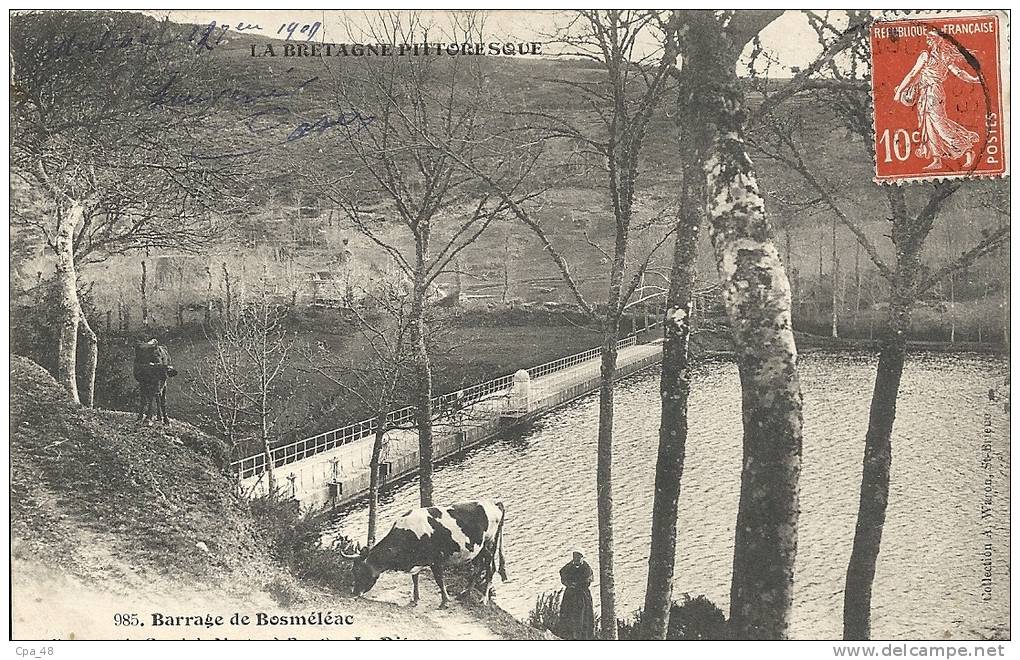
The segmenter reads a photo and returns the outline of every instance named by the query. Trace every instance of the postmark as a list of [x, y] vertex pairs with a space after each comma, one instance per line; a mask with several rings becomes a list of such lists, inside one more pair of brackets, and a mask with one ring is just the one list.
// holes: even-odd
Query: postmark
[[997, 14], [876, 21], [871, 27], [872, 89], [874, 115], [875, 181], [888, 183], [949, 178], [1002, 176], [1008, 173], [1008, 118], [1003, 111], [1003, 65], [1000, 47], [1003, 27]]

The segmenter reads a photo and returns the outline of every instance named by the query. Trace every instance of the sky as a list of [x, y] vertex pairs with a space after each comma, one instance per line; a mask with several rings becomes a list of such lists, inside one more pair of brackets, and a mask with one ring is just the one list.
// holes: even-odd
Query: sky
[[[231, 10], [210, 11], [178, 10], [144, 12], [155, 17], [167, 16], [175, 22], [207, 25], [213, 21], [218, 25], [258, 25], [259, 29], [245, 29], [244, 35], [268, 38], [284, 38], [287, 31], [280, 32], [281, 26], [297, 23], [297, 32], [304, 26], [320, 22], [323, 28], [315, 36], [314, 41], [339, 43], [352, 41], [350, 25], [356, 35], [366, 25], [371, 12], [357, 11], [299, 10], [292, 11], [270, 10]], [[814, 33], [800, 11], [790, 10], [771, 24], [761, 33], [762, 45], [777, 62], [778, 68], [771, 71], [772, 75], [788, 75], [791, 67], [803, 67], [810, 63], [820, 50]], [[485, 30], [491, 37], [486, 41], [543, 42], [567, 19], [567, 11], [530, 11], [490, 10], [485, 15]], [[448, 11], [424, 11], [424, 15], [441, 31], [453, 24]], [[437, 35], [429, 41], [454, 41]]]

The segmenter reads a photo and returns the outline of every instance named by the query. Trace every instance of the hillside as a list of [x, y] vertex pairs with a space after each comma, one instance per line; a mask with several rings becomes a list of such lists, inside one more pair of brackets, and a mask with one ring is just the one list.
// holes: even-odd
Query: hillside
[[[250, 46], [281, 42], [252, 34], [231, 33], [202, 54], [193, 76], [155, 75], [141, 93], [158, 107], [200, 116], [184, 140], [210, 158], [240, 149], [255, 160], [238, 162], [244, 210], [228, 216], [229, 236], [195, 254], [173, 247], [131, 252], [82, 266], [83, 280], [95, 285], [90, 295], [106, 326], [137, 327], [144, 313], [147, 325], [166, 328], [198, 319], [212, 298], [222, 300], [231, 281], [236, 291], [266, 276], [279, 295], [305, 304], [323, 293], [322, 272], [344, 251], [349, 249], [352, 280], [367, 282], [392, 268], [391, 255], [352, 226], [324, 173], [345, 172], [341, 196], [363, 194], [362, 206], [388, 218], [386, 196], [365, 180], [364, 165], [340, 131], [313, 131], [291, 140], [294, 129], [348, 112], [378, 113], [378, 99], [354, 95], [354, 109], [337, 101], [337, 79], [354, 85], [380, 65], [372, 58], [252, 57]], [[886, 318], [874, 309], [888, 298], [886, 285], [856, 241], [794, 171], [763, 153], [754, 143], [768, 140], [763, 127], [757, 125], [748, 136], [775, 237], [792, 282], [795, 324], [818, 333], [831, 325], [831, 310], [835, 297], [843, 335], [870, 336], [877, 316], [879, 332]], [[571, 268], [580, 289], [590, 301], [604, 300], [607, 284], [605, 250], [611, 250], [615, 226], [602, 161], [569, 140], [548, 140], [528, 186], [545, 190], [531, 211]], [[806, 161], [845, 214], [860, 225], [882, 259], [889, 263], [894, 253], [888, 227], [889, 201], [883, 188], [873, 183], [872, 145], [849, 132], [823, 96], [807, 95], [789, 100], [782, 109]], [[569, 59], [486, 57], [478, 59], [440, 58], [431, 64], [430, 77], [441, 90], [460, 67], [478, 66], [490, 101], [482, 115], [493, 131], [527, 112], [545, 113], [568, 121], [597, 137], [603, 129], [577, 88], [602, 79], [600, 68]], [[445, 272], [438, 283], [446, 287], [459, 286], [472, 305], [497, 307], [511, 301], [566, 304], [576, 302], [540, 241], [521, 223], [496, 223], [457, 257], [461, 278]], [[644, 225], [675, 201], [680, 175], [676, 141], [677, 125], [670, 100], [653, 115], [644, 146], [635, 209], [638, 230], [632, 232], [627, 264], [632, 271], [658, 240], [658, 231]], [[1002, 182], [970, 182], [946, 202], [925, 248], [925, 267], [938, 267], [981, 239], [982, 231], [1003, 221], [988, 203]], [[1008, 297], [1004, 250], [959, 273], [952, 287], [956, 302], [973, 304], [965, 316], [978, 321], [966, 339], [980, 341], [1000, 325], [999, 303]], [[12, 279], [27, 289], [53, 269], [39, 232], [18, 230], [12, 237]], [[376, 237], [411, 255], [410, 234], [399, 222], [383, 222], [373, 231]], [[697, 257], [698, 279], [710, 284], [717, 278], [708, 233], [703, 231]], [[153, 17], [123, 13], [115, 15], [126, 32], [153, 30], [157, 24]], [[668, 244], [651, 259], [650, 286], [659, 285], [670, 264]], [[82, 67], [104, 80], [108, 62], [92, 53], [75, 51]], [[923, 206], [927, 185], [905, 186], [907, 206], [916, 213]], [[172, 24], [183, 44], [201, 32], [202, 26]], [[459, 224], [439, 221], [432, 236], [438, 246]], [[948, 339], [951, 332], [944, 320], [922, 339]], [[143, 260], [148, 264], [146, 302], [138, 300]], [[12, 195], [20, 206], [30, 194], [16, 186]], [[12, 21], [21, 33], [30, 17], [16, 15]], [[760, 101], [747, 80], [751, 107]], [[174, 59], [181, 66], [191, 60], [179, 52]], [[68, 21], [82, 21], [81, 14], [70, 12]], [[932, 297], [948, 298], [948, 290], [939, 290]]]
[[[535, 634], [500, 611], [456, 606], [448, 611], [437, 611], [429, 600], [415, 610], [391, 603], [345, 597], [340, 583], [329, 589], [297, 578], [274, 558], [266, 535], [228, 477], [217, 467], [219, 443], [186, 424], [174, 420], [167, 429], [137, 426], [130, 414], [75, 407], [44, 369], [26, 359], [11, 356], [11, 512], [13, 634], [15, 639], [206, 638], [409, 638], [414, 639], [527, 637]], [[342, 625], [255, 625], [260, 612], [270, 616], [308, 616], [317, 612], [350, 615], [350, 622]], [[222, 616], [223, 624], [153, 627], [153, 612], [169, 616]], [[121, 614], [136, 614], [144, 627], [117, 626]], [[248, 626], [229, 625], [234, 612], [252, 618]]]
[[[155, 103], [212, 113], [192, 138], [211, 153], [242, 147], [258, 150], [265, 162], [251, 167], [244, 185], [247, 208], [236, 236], [213, 248], [208, 262], [181, 270], [184, 303], [192, 303], [207, 286], [201, 268], [211, 265], [218, 278], [220, 264], [229, 262], [233, 273], [244, 268], [239, 252], [255, 263], [269, 263], [272, 277], [300, 279], [333, 257], [342, 239], [348, 239], [356, 261], [368, 273], [373, 265], [385, 266], [388, 258], [369, 240], [352, 230], [325, 194], [319, 174], [333, 170], [357, 172], [363, 169], [339, 133], [319, 132], [298, 140], [287, 140], [294, 127], [352, 109], [337, 107], [332, 79], [337, 75], [353, 76], [374, 61], [367, 59], [332, 60], [310, 57], [252, 58], [248, 47], [279, 42], [253, 35], [232, 35], [202, 56], [216, 76], [204, 83], [177, 84], [171, 79], [150, 91]], [[601, 161], [578, 152], [576, 145], [560, 141], [548, 143], [533, 183], [552, 185], [534, 210], [553, 242], [570, 262], [585, 294], [596, 301], [605, 293], [605, 267], [591, 242], [610, 247], [614, 224]], [[806, 158], [820, 178], [830, 183], [832, 195], [850, 217], [859, 222], [884, 259], [894, 254], [887, 229], [888, 201], [882, 188], [874, 184], [871, 146], [849, 133], [831, 109], [812, 97], [796, 99], [784, 106]], [[802, 203], [815, 197], [796, 173], [752, 149], [784, 259], [805, 284], [831, 273], [833, 254], [842, 255], [840, 268], [846, 271], [858, 260], [854, 238], [838, 226], [833, 249], [828, 208]], [[601, 130], [575, 86], [599, 80], [601, 71], [569, 60], [489, 57], [479, 60], [495, 107], [548, 113], [574, 122], [596, 136]], [[473, 295], [493, 295], [500, 287], [501, 265], [512, 250], [511, 297], [524, 300], [569, 302], [571, 298], [537, 240], [524, 227], [511, 226], [491, 230], [463, 255], [462, 268], [470, 274], [464, 284]], [[644, 149], [637, 207], [642, 222], [673, 202], [679, 183], [675, 120], [667, 103], [653, 118]], [[939, 223], [950, 226], [959, 244], [945, 247], [941, 225], [930, 242], [928, 260], [938, 261], [980, 238], [980, 230], [995, 221], [995, 215], [980, 202], [987, 186], [975, 184], [959, 192], [947, 206]], [[137, 259], [117, 257], [88, 271], [88, 280], [116, 282], [99, 296], [106, 310], [134, 297], [133, 289], [119, 280], [138, 275]], [[711, 280], [715, 265], [705, 236], [699, 255], [699, 275]], [[378, 235], [406, 249], [409, 241], [397, 226], [387, 226]], [[442, 87], [454, 66], [467, 61], [439, 60], [436, 67], [437, 84]], [[637, 232], [633, 261], [654, 243], [652, 232]], [[908, 187], [908, 203], [913, 209], [923, 202], [924, 186]], [[140, 30], [156, 24], [151, 17], [132, 15]], [[670, 250], [662, 250], [654, 265], [666, 266]], [[508, 122], [506, 113], [496, 111], [487, 121]], [[862, 269], [868, 278], [873, 270], [865, 255]], [[36, 263], [24, 271], [30, 275], [45, 268]], [[198, 26], [174, 25], [184, 35]], [[357, 110], [372, 114], [379, 109], [366, 106]], [[279, 121], [260, 123], [268, 116], [279, 117]], [[451, 229], [440, 227], [437, 239]], [[280, 245], [288, 247], [281, 258]]]

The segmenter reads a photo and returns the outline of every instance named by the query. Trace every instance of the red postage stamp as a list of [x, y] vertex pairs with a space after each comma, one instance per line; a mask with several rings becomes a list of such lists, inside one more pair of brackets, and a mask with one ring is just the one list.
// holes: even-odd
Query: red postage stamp
[[906, 19], [875, 22], [871, 28], [872, 90], [874, 109], [876, 182], [887, 182], [967, 176], [1000, 176], [1008, 173], [1008, 124], [1003, 112], [1003, 86], [1000, 23], [998, 15]]

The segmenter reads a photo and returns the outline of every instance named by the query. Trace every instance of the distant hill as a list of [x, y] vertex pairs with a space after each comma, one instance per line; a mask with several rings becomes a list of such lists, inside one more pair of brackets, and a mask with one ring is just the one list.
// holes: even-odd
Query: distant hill
[[[388, 256], [347, 226], [341, 216], [316, 192], [313, 174], [333, 168], [357, 169], [357, 164], [329, 132], [286, 143], [286, 137], [299, 121], [312, 121], [352, 109], [335, 107], [328, 79], [356, 67], [361, 58], [251, 57], [251, 45], [272, 43], [282, 52], [282, 41], [228, 31], [222, 42], [203, 52], [216, 71], [215, 80], [199, 88], [174, 88], [172, 94], [217, 100], [212, 133], [227, 125], [245, 138], [238, 148], [266, 150], [262, 164], [253, 171], [247, 198], [256, 209], [242, 219], [246, 226], [241, 237], [227, 241], [214, 252], [279, 261], [278, 243], [297, 240], [282, 234], [301, 225], [306, 234], [324, 238], [318, 245], [298, 244], [292, 250], [302, 287], [316, 268], [332, 259], [341, 239], [348, 238], [357, 263], [367, 268], [387, 266]], [[866, 282], [874, 278], [874, 270], [850, 233], [837, 222], [833, 239], [834, 214], [822, 205], [802, 205], [817, 198], [796, 173], [752, 150], [779, 249], [796, 281], [794, 294], [821, 304], [837, 255], [840, 272], [859, 271]], [[596, 300], [604, 296], [606, 270], [602, 256], [588, 241], [609, 247], [614, 223], [599, 159], [581, 158], [561, 141], [547, 149], [540, 165], [549, 176], [573, 174], [543, 197], [538, 215], [554, 243], [565, 254], [587, 295]], [[783, 106], [783, 112], [801, 124], [797, 139], [818, 177], [831, 183], [833, 196], [850, 218], [860, 222], [882, 258], [892, 258], [886, 191], [874, 183], [871, 147], [842, 127], [832, 112], [809, 98], [793, 98]], [[588, 61], [484, 56], [481, 60], [490, 87], [499, 100], [492, 112], [526, 108], [577, 119], [586, 105], [571, 83], [596, 80], [601, 71]], [[514, 251], [513, 297], [528, 301], [571, 302], [571, 294], [557, 281], [558, 271], [526, 228], [516, 224], [489, 232], [462, 256], [461, 267], [470, 273], [463, 286], [472, 294], [489, 295], [498, 286], [508, 247]], [[649, 218], [675, 200], [680, 178], [675, 123], [684, 121], [667, 106], [652, 121], [644, 150], [637, 205], [641, 219]], [[980, 230], [999, 220], [981, 201], [981, 185], [968, 184], [949, 201], [939, 218], [927, 248], [929, 262], [944, 261], [980, 239]], [[136, 277], [138, 263], [114, 260], [87, 273], [88, 277], [115, 282]], [[980, 263], [973, 283], [957, 291], [962, 300], [977, 295], [984, 281], [1002, 278], [1002, 267]], [[118, 299], [134, 299], [133, 287], [108, 287], [99, 292], [101, 309], [115, 309]], [[713, 281], [715, 266], [705, 231], [697, 265], [702, 280]], [[635, 232], [632, 265], [653, 242], [652, 232]], [[919, 208], [927, 186], [915, 183], [905, 187], [911, 208]], [[246, 128], [275, 109], [285, 108], [287, 114], [273, 125], [256, 124], [255, 134]], [[185, 38], [202, 34], [202, 26], [174, 25]], [[652, 264], [667, 269], [670, 251], [664, 248]], [[406, 247], [406, 233], [394, 227], [390, 240]], [[151, 28], [155, 19], [139, 16], [140, 23]], [[311, 217], [301, 217], [309, 206], [317, 207]], [[204, 135], [196, 134], [195, 141], [204, 146]], [[188, 284], [198, 292], [205, 283]], [[771, 81], [777, 88], [789, 80]], [[369, 114], [373, 108], [356, 108]]]

